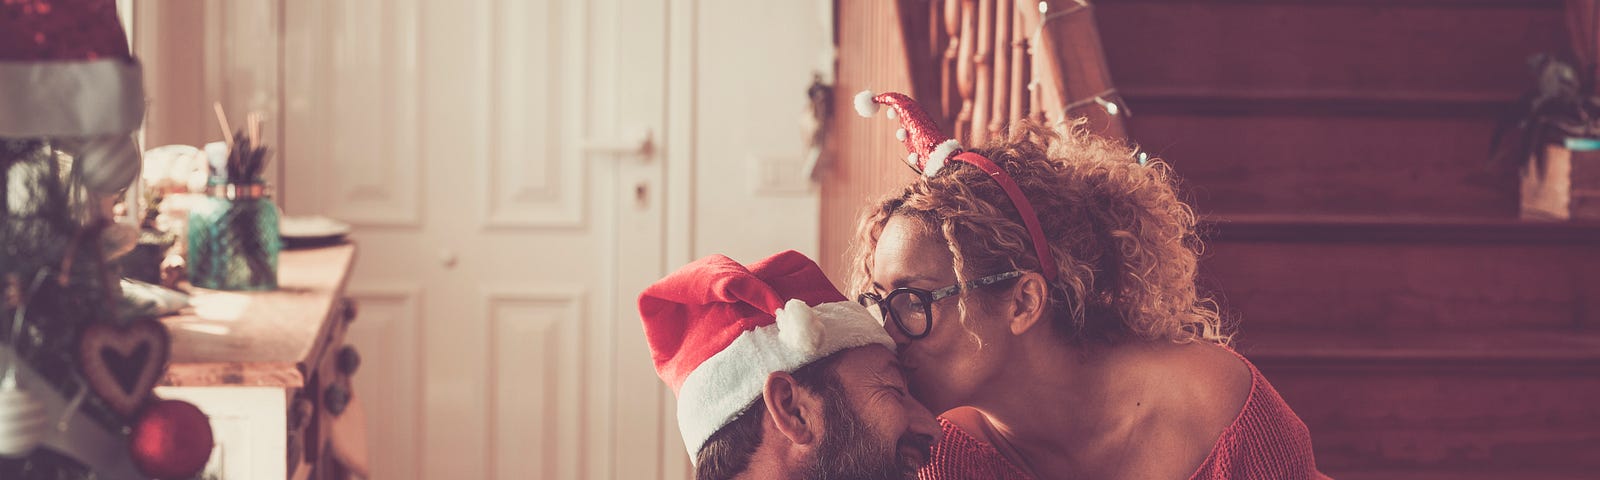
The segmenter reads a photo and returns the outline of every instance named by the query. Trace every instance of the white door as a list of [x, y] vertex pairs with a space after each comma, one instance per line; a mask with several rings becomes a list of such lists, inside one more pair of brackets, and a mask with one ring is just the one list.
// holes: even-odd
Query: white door
[[[655, 378], [633, 305], [636, 293], [665, 271], [664, 191], [667, 128], [667, 2], [478, 0], [282, 0], [282, 78], [286, 212], [294, 215], [322, 214], [354, 224], [360, 251], [349, 291], [361, 307], [349, 337], [366, 359], [356, 377], [357, 395], [367, 409], [374, 479], [679, 479], [686, 467], [670, 415], [670, 396]], [[647, 137], [655, 148], [640, 150]]]

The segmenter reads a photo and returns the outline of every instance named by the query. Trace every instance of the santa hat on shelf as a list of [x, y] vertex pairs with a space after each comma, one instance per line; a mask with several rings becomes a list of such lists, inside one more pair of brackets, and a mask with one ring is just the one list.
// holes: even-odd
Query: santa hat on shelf
[[868, 89], [857, 94], [854, 100], [855, 108], [858, 114], [869, 118], [877, 112], [880, 105], [888, 105], [887, 116], [891, 119], [899, 119], [903, 127], [896, 131], [896, 138], [901, 141], [909, 152], [906, 163], [919, 173], [928, 177], [935, 176], [951, 157], [962, 149], [959, 142], [944, 135], [933, 121], [913, 99], [901, 93], [891, 92], [875, 95]]
[[706, 257], [685, 266], [645, 289], [638, 302], [647, 340], [659, 376], [677, 394], [679, 430], [692, 460], [709, 437], [731, 422], [761, 394], [768, 374], [778, 371], [791, 372], [842, 350], [871, 345], [882, 345], [893, 350], [896, 346], [878, 321], [864, 307], [846, 298], [830, 283], [816, 263], [796, 251], [785, 251], [745, 267], [722, 254]]
[[72, 1], [7, 1], [0, 4], [0, 138], [49, 138], [63, 140], [85, 180], [85, 184], [97, 192], [108, 193], [122, 189], [131, 183], [139, 171], [139, 152], [131, 136], [143, 120], [145, 101], [140, 67], [130, 54], [125, 34], [118, 19], [115, 0], [80, 0]]

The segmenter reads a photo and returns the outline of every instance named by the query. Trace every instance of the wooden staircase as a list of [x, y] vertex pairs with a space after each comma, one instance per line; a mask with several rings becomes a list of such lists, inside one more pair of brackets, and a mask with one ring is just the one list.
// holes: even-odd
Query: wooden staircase
[[[1487, 152], [1494, 116], [1529, 84], [1528, 55], [1567, 50], [1564, 2], [1557, 0], [1101, 0], [1091, 2], [1091, 16], [1072, 19], [1096, 27], [1110, 76], [1086, 79], [1113, 83], [1120, 103], [1134, 114], [1115, 129], [1173, 166], [1204, 223], [1203, 281], [1239, 328], [1238, 347], [1261, 368], [1311, 430], [1321, 470], [1339, 479], [1594, 479], [1600, 468], [1600, 222], [1532, 223], [1517, 220], [1517, 167], [1491, 162]], [[841, 93], [867, 87], [932, 93], [948, 116], [957, 116], [959, 98], [940, 87], [939, 36], [926, 14], [954, 3], [902, 0], [895, 2], [838, 2]], [[844, 275], [843, 258], [858, 214], [867, 201], [910, 179], [907, 171], [882, 159], [898, 157], [883, 122], [841, 122], [834, 147], [840, 165], [823, 187], [822, 261], [832, 275]], [[1053, 33], [1058, 45], [1073, 43], [1080, 30]], [[1073, 83], [1086, 81], [1060, 65], [1070, 98]], [[1074, 0], [1050, 0], [1051, 11], [1073, 8]], [[1092, 108], [1083, 111], [1096, 126], [1108, 121]]]
[[1595, 478], [1600, 462], [1600, 223], [1540, 224], [1516, 220], [1516, 167], [1491, 163], [1486, 150], [1495, 115], [1531, 82], [1524, 60], [1533, 53], [1565, 50], [1564, 5], [1558, 1], [1433, 0], [1296, 2], [1287, 0], [1223, 1], [1101, 0], [1095, 10], [1112, 75], [1134, 115], [1127, 123], [1131, 139], [1173, 164], [1206, 224], [1208, 244], [1201, 275], [1241, 331], [1237, 344], [1260, 367], [1311, 429], [1321, 469], [1341, 479], [1520, 478]]
[[1578, 224], [1526, 224], [1512, 220], [1461, 220], [1241, 215], [1212, 220], [1207, 256], [1202, 263], [1208, 282], [1230, 316], [1241, 324], [1240, 349], [1257, 364], [1311, 429], [1321, 469], [1337, 478], [1592, 478], [1600, 463], [1600, 334], [1594, 326], [1600, 301], [1600, 226]]

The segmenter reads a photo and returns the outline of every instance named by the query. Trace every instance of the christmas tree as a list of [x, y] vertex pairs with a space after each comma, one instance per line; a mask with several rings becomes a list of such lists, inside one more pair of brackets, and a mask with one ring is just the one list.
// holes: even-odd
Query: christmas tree
[[189, 478], [203, 466], [213, 443], [205, 416], [190, 404], [155, 399], [151, 390], [164, 372], [169, 345], [164, 325], [152, 318], [125, 318], [117, 315], [118, 275], [109, 258], [131, 248], [130, 227], [112, 222], [109, 203], [133, 182], [141, 163], [132, 136], [142, 120], [144, 102], [139, 65], [131, 58], [113, 0], [9, 0], [0, 4], [0, 91], [6, 108], [0, 112], [0, 309], [0, 479]]

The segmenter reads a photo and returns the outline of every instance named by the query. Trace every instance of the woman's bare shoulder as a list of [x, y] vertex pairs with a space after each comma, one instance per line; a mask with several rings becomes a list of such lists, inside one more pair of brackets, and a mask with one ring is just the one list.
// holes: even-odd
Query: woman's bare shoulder
[[986, 443], [992, 443], [987, 432], [990, 430], [988, 422], [981, 412], [971, 407], [957, 407], [940, 415], [940, 417], [973, 438]]
[[1168, 370], [1163, 376], [1171, 381], [1166, 385], [1163, 405], [1167, 411], [1162, 415], [1192, 442], [1203, 439], [1208, 447], [1237, 419], [1254, 390], [1254, 375], [1241, 357], [1232, 350], [1206, 342], [1191, 342], [1169, 347], [1162, 352], [1162, 370]]
[[1187, 475], [1202, 465], [1226, 430], [1230, 428], [1248, 401], [1253, 389], [1253, 374], [1242, 358], [1222, 346], [1206, 343], [1154, 346], [1140, 363], [1144, 381], [1151, 385], [1152, 408], [1142, 422], [1140, 445], [1147, 454], [1132, 462], [1128, 470], [1163, 478]]

